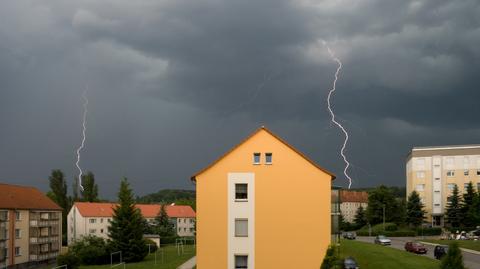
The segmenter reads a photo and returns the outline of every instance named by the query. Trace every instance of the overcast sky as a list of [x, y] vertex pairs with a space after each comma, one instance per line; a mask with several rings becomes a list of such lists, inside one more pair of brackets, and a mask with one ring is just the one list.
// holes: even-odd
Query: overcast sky
[[30, 0], [0, 1], [0, 182], [31, 185], [48, 190], [47, 179], [52, 169], [62, 169], [71, 183], [75, 174], [75, 151], [81, 141], [82, 93], [87, 86], [89, 101], [87, 140], [80, 165], [86, 170], [94, 172], [103, 198], [114, 198], [122, 176], [129, 178], [136, 193], [140, 195], [164, 188], [194, 188], [189, 178], [261, 125], [265, 125], [324, 167], [337, 174], [336, 185], [347, 186], [339, 153], [343, 135], [329, 120], [326, 99], [337, 66], [329, 57], [321, 40], [326, 40], [344, 64], [333, 100], [334, 110], [351, 135], [347, 150], [352, 166], [353, 188], [382, 184], [404, 186], [405, 158], [412, 146], [480, 143], [480, 2], [476, 0], [451, 1], [443, 0], [408, 1], [388, 0], [241, 0], [126, 0], [96, 1]]

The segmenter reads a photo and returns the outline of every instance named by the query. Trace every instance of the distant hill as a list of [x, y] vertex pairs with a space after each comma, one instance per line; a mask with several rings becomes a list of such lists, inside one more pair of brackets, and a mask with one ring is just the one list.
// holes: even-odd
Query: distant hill
[[148, 204], [155, 203], [174, 203], [178, 205], [190, 205], [195, 211], [196, 207], [196, 195], [194, 190], [169, 189], [164, 189], [154, 193], [148, 194], [144, 196], [136, 196], [136, 203], [144, 203]]
[[[405, 198], [406, 196], [406, 189], [405, 187], [391, 186], [387, 186], [387, 188], [391, 190], [395, 197], [400, 198]], [[366, 191], [368, 192], [375, 189], [377, 187], [370, 187], [366, 188], [353, 188], [350, 190], [355, 191]]]

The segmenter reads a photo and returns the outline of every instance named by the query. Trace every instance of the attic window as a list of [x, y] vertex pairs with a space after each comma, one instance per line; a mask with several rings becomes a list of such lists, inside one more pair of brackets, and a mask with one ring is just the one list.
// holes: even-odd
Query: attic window
[[253, 156], [253, 164], [260, 164], [260, 158], [261, 154], [259, 153], [254, 153]]
[[265, 153], [265, 164], [272, 164], [272, 153]]

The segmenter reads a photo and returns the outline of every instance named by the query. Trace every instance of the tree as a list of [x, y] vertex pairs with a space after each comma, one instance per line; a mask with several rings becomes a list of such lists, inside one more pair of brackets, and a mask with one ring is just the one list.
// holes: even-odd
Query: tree
[[[46, 195], [50, 198], [58, 205], [62, 208], [62, 227], [67, 227], [67, 216], [71, 206], [70, 200], [67, 194], [67, 186], [66, 181], [64, 175], [62, 171], [57, 169], [58, 170], [52, 170], [51, 174], [49, 178], [50, 192]], [[63, 240], [66, 245], [67, 242], [67, 229], [65, 228], [62, 232]]]
[[141, 228], [144, 221], [140, 211], [135, 207], [133, 194], [126, 177], [121, 181], [120, 190], [118, 194], [118, 205], [113, 210], [113, 216], [109, 228], [109, 236], [112, 250], [117, 251], [122, 251], [122, 256], [125, 262], [137, 262], [143, 260], [148, 253], [148, 248], [143, 237], [143, 230]]
[[82, 200], [88, 202], [96, 202], [99, 200], [98, 197], [98, 186], [95, 182], [95, 178], [93, 173], [89, 171], [86, 175], [82, 176], [82, 184], [84, 189], [82, 193]]
[[162, 204], [160, 210], [157, 215], [155, 219], [155, 223], [156, 227], [155, 226], [156, 233], [162, 237], [168, 237], [175, 236], [175, 231], [173, 226], [171, 222], [170, 224], [168, 213], [167, 215], [165, 204]]
[[469, 182], [466, 188], [466, 192], [463, 195], [463, 201], [461, 204], [462, 224], [467, 227], [475, 227], [478, 223], [479, 217], [479, 213], [477, 210], [478, 199], [477, 198], [477, 193], [474, 188], [472, 182]]
[[446, 221], [453, 227], [459, 227], [461, 223], [462, 216], [461, 211], [461, 197], [460, 197], [457, 185], [455, 183], [451, 196], [449, 196], [447, 200], [448, 200], [446, 210]]
[[366, 214], [368, 222], [373, 225], [383, 222], [383, 213], [385, 207], [385, 221], [389, 222], [403, 219], [402, 211], [398, 211], [401, 207], [395, 198], [391, 190], [385, 186], [382, 185], [369, 192], [368, 203]]
[[409, 196], [406, 208], [407, 212], [406, 211], [407, 218], [406, 220], [408, 224], [414, 227], [416, 227], [420, 226], [425, 218], [425, 215], [426, 211], [424, 210], [424, 206], [421, 201], [420, 197], [416, 191], [413, 191]]
[[442, 259], [440, 268], [443, 269], [465, 269], [465, 267], [463, 263], [463, 257], [457, 243], [454, 243], [450, 244], [449, 249], [445, 257]]
[[366, 225], [367, 223], [367, 221], [365, 211], [363, 207], [361, 205], [357, 210], [354, 218], [354, 222], [357, 229], [358, 229]]
[[78, 177], [76, 177], [75, 176], [74, 181], [72, 185], [72, 194], [73, 192], [72, 198], [72, 202], [74, 202], [79, 201], [78, 188], [79, 188], [78, 181]]

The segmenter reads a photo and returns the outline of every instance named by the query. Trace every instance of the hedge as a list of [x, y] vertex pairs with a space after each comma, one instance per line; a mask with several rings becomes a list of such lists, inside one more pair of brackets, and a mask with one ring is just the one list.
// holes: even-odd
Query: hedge
[[[388, 231], [373, 231], [373, 229], [371, 235], [374, 236], [380, 235], [384, 235], [388, 237], [413, 237], [416, 235], [415, 231], [409, 230]], [[370, 235], [368, 230], [361, 230], [356, 232], [357, 236], [368, 236]]]
[[441, 235], [442, 233], [442, 229], [437, 227], [433, 227], [435, 228], [417, 228], [416, 231], [417, 236], [428, 236]]

